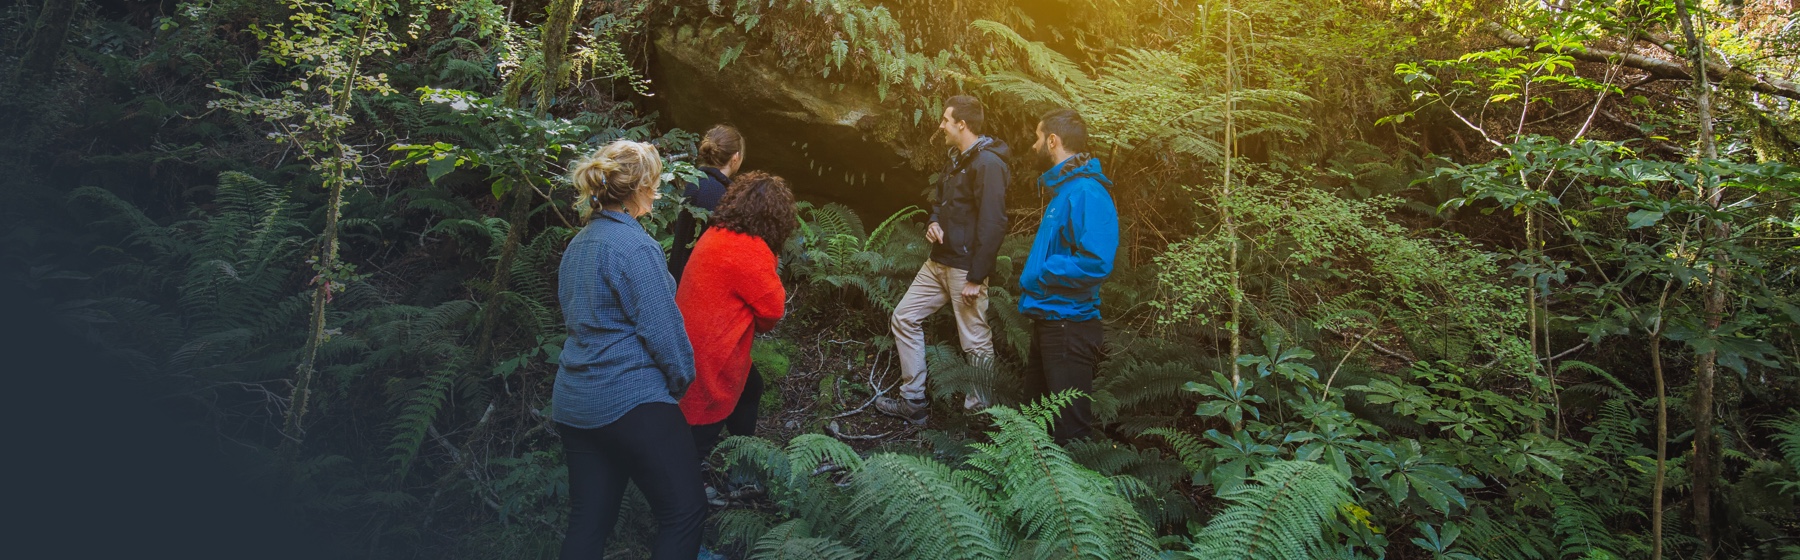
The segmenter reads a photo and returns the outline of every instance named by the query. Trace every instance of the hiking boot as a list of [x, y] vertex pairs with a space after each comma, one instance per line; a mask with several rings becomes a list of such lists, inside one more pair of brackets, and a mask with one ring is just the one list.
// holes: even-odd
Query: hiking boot
[[874, 404], [879, 412], [902, 419], [913, 425], [924, 426], [929, 416], [929, 404], [927, 400], [898, 399], [882, 396], [877, 398]]

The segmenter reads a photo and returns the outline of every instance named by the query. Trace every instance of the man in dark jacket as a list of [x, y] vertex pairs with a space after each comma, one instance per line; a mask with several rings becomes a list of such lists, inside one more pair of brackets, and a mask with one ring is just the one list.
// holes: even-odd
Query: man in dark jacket
[[[1074, 110], [1058, 109], [1046, 114], [1038, 124], [1033, 151], [1050, 169], [1040, 177], [1040, 184], [1050, 191], [1051, 199], [1047, 204], [1022, 274], [1019, 312], [1033, 320], [1026, 378], [1051, 393], [1072, 389], [1091, 394], [1093, 378], [1102, 354], [1102, 327], [1099, 309], [1101, 284], [1111, 272], [1120, 240], [1117, 210], [1107, 189], [1112, 183], [1102, 172], [1098, 161], [1087, 154], [1086, 124]], [[1058, 443], [1091, 436], [1094, 422], [1089, 400], [1085, 395], [1062, 409], [1051, 430]]]
[[[1007, 144], [983, 135], [984, 108], [978, 100], [967, 95], [948, 98], [939, 126], [951, 148], [950, 160], [941, 176], [925, 237], [934, 245], [929, 259], [921, 268], [892, 316], [891, 327], [901, 367], [902, 382], [900, 400], [883, 396], [874, 403], [879, 411], [921, 425], [927, 420], [925, 344], [922, 320], [948, 303], [952, 305], [963, 350], [974, 364], [992, 363], [993, 345], [985, 314], [988, 306], [987, 284], [994, 271], [997, 253], [1006, 232], [1005, 189], [1010, 179]], [[985, 397], [972, 394], [965, 396], [964, 406], [973, 410], [986, 405]]]

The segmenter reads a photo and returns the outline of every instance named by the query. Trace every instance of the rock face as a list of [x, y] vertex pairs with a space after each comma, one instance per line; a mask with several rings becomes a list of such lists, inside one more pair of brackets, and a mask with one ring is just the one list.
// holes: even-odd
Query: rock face
[[[747, 51], [721, 70], [718, 63], [727, 46], [739, 44], [736, 37], [698, 37], [690, 27], [658, 30], [654, 42], [656, 57], [650, 69], [663, 125], [700, 132], [719, 122], [737, 126], [746, 138], [745, 170], [762, 170], [785, 177], [801, 199], [820, 204], [840, 201], [875, 222], [908, 205], [924, 206], [928, 175], [913, 168], [898, 142], [889, 141], [897, 131], [883, 129], [884, 124], [893, 122], [871, 87], [834, 83], [815, 76], [795, 76], [770, 59], [778, 54]], [[921, 130], [932, 127], [936, 121], [920, 122]]]

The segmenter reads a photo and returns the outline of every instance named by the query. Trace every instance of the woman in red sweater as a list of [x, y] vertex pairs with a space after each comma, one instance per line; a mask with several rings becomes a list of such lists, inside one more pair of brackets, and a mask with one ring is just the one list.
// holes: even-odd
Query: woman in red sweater
[[770, 330], [783, 315], [786, 293], [777, 272], [776, 253], [797, 225], [793, 196], [784, 179], [760, 171], [740, 175], [725, 191], [709, 227], [694, 246], [675, 296], [694, 350], [695, 378], [679, 405], [693, 431], [697, 450], [704, 461], [727, 428], [734, 435], [753, 436], [763, 382], [751, 361], [753, 335]]

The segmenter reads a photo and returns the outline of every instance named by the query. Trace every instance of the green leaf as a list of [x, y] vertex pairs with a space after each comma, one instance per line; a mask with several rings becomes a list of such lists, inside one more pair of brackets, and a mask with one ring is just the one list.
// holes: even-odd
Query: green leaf
[[426, 170], [429, 181], [434, 184], [443, 176], [455, 170], [457, 159], [453, 156], [446, 154], [440, 154], [440, 155], [427, 161]]
[[1643, 210], [1638, 210], [1627, 215], [1628, 225], [1628, 229], [1636, 229], [1653, 225], [1662, 219], [1664, 213], [1659, 211]]
[[722, 70], [728, 65], [741, 55], [746, 45], [742, 43], [738, 45], [727, 49], [721, 54], [718, 65], [718, 69]]

